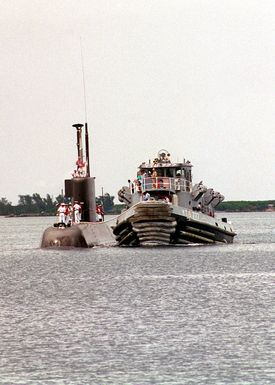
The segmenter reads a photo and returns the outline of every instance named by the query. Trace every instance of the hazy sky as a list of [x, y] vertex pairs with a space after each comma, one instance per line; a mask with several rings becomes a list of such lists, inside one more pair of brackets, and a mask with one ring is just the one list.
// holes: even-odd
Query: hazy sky
[[63, 179], [71, 177], [76, 159], [76, 136], [72, 124], [85, 121], [80, 44], [80, 35], [82, 39], [86, 82], [87, 108], [92, 159], [91, 172], [96, 177], [97, 195], [103, 190], [116, 196], [118, 189], [136, 175], [137, 167], [142, 161], [155, 158], [159, 149], [167, 149], [174, 160], [188, 159], [192, 162], [194, 182], [200, 181], [225, 195], [226, 200], [275, 199], [274, 169], [275, 165], [275, 1], [230, 0], [82, 0], [0, 0], [0, 6], [1, 80], [0, 95], [0, 160], [2, 168], [0, 195], [17, 204], [19, 194], [30, 194], [34, 193], [58, 195], [63, 187]]

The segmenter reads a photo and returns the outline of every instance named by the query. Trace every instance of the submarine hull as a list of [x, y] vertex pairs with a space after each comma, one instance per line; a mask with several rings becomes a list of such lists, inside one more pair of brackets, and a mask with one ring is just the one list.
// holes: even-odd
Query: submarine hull
[[70, 227], [50, 227], [45, 230], [43, 234], [41, 244], [41, 248], [57, 248], [62, 247], [66, 248], [75, 247], [87, 248], [97, 246], [112, 246], [116, 245], [115, 237], [112, 232], [111, 226], [113, 222], [100, 222], [88, 223], [84, 223], [76, 224]]

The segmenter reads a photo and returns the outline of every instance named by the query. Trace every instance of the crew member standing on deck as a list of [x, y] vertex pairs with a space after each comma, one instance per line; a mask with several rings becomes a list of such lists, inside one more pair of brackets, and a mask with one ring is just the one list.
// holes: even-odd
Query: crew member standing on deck
[[101, 204], [97, 204], [96, 207], [96, 221], [98, 222], [102, 222], [103, 220], [102, 210], [102, 206]]
[[67, 227], [71, 226], [72, 222], [72, 211], [73, 213], [72, 205], [70, 204], [66, 204], [65, 207], [66, 211], [65, 209], [65, 223]]
[[57, 212], [59, 216], [59, 223], [64, 223], [65, 225], [65, 216], [66, 208], [64, 203], [61, 203], [58, 209], [57, 208]]
[[98, 207], [99, 213], [101, 216], [103, 222], [104, 220], [104, 208], [102, 204], [99, 204]]
[[152, 186], [153, 188], [157, 188], [157, 180], [158, 174], [156, 170], [155, 169], [154, 167], [153, 170], [151, 177], [152, 177]]
[[74, 221], [77, 225], [78, 224], [80, 223], [81, 207], [78, 202], [79, 201], [75, 201], [73, 207], [74, 217]]
[[79, 177], [85, 177], [86, 175], [86, 163], [84, 162], [79, 158], [78, 159], [76, 162], [77, 168], [77, 173]]
[[134, 189], [134, 184], [135, 183], [131, 182], [130, 178], [128, 181], [129, 188], [131, 193], [134, 194], [135, 190]]

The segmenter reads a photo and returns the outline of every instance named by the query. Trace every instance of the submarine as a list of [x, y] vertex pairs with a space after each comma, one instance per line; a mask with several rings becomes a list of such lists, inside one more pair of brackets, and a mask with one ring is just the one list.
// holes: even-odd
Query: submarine
[[[90, 175], [89, 142], [88, 123], [82, 124], [78, 123], [73, 125], [76, 130], [77, 144], [77, 159], [76, 164], [77, 168], [74, 172], [71, 179], [66, 179], [64, 182], [65, 191], [64, 198], [64, 202], [70, 202], [73, 207], [75, 203], [80, 202], [81, 206], [81, 219], [79, 223], [71, 222], [65, 223], [60, 221], [47, 228], [42, 235], [41, 248], [78, 247], [111, 246], [117, 245], [112, 229], [114, 222], [113, 220], [107, 221], [97, 221], [95, 187], [95, 177]], [[86, 133], [83, 135], [83, 130]]]

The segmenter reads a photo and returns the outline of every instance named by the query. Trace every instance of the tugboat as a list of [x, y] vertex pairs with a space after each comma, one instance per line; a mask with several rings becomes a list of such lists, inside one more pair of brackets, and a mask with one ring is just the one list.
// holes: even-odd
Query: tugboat
[[126, 209], [117, 217], [113, 232], [119, 246], [157, 246], [203, 244], [232, 243], [236, 234], [230, 222], [225, 218], [218, 219], [215, 215], [215, 207], [224, 200], [224, 196], [211, 188], [207, 188], [202, 182], [192, 185], [192, 164], [188, 160], [181, 163], [171, 161], [169, 151], [162, 149], [153, 161], [144, 162], [139, 166], [136, 179], [132, 182], [128, 181], [129, 185], [121, 188], [118, 193], [118, 199], [126, 205]]

